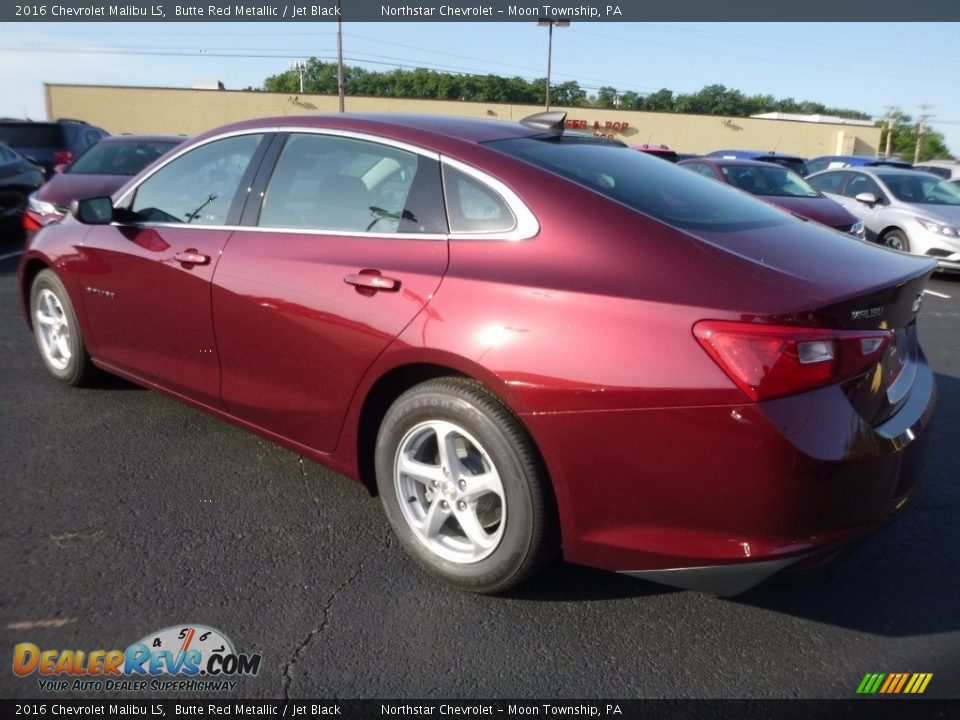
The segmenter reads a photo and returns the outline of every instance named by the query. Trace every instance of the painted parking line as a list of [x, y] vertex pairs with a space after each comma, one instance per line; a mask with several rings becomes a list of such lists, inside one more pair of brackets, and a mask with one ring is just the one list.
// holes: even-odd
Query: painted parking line
[[24, 251], [16, 251], [18, 252], [9, 253], [4, 255], [0, 255], [0, 261], [2, 261], [15, 257], [22, 255]]
[[952, 299], [952, 296], [934, 291], [927, 289], [923, 291], [926, 294], [932, 295], [940, 298], [947, 299]]

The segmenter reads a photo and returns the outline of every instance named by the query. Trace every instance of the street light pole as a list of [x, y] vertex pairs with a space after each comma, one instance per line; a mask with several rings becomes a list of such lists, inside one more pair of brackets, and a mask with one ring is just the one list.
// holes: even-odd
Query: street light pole
[[344, 70], [343, 59], [342, 36], [342, 26], [340, 18], [341, 0], [337, 0], [337, 36], [338, 94], [338, 107], [340, 113], [344, 113], [344, 97], [345, 93], [344, 86]]
[[545, 100], [545, 111], [549, 111], [550, 105], [550, 92], [551, 76], [552, 54], [552, 33], [554, 26], [561, 27], [568, 27], [570, 23], [569, 20], [558, 19], [553, 17], [539, 17], [537, 24], [539, 26], [548, 26], [548, 45], [547, 70]]

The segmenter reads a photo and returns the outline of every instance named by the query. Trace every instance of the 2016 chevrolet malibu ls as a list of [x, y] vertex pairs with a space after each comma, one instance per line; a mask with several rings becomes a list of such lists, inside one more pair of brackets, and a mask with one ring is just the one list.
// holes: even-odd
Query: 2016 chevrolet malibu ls
[[207, 132], [157, 162], [109, 198], [83, 199], [66, 220], [39, 232], [19, 267], [23, 299], [45, 368], [57, 379], [79, 386], [96, 367], [174, 396], [342, 472], [376, 491], [404, 548], [434, 574], [461, 589], [502, 592], [527, 578], [560, 548], [566, 560], [681, 586], [734, 594], [787, 567], [812, 564], [884, 523], [909, 501], [924, 462], [935, 393], [932, 373], [917, 342], [917, 311], [934, 262], [878, 247], [793, 218], [735, 190], [615, 143], [562, 132], [562, 116], [536, 117], [523, 124], [461, 118], [343, 115], [249, 121]]

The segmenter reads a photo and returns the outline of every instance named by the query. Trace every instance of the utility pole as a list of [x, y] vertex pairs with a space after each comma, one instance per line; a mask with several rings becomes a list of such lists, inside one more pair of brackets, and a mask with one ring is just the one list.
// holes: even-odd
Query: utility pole
[[893, 127], [893, 119], [895, 111], [896, 112], [900, 110], [897, 106], [886, 106], [887, 112], [887, 127], [886, 144], [884, 156], [885, 158], [889, 159], [891, 152], [891, 147]]
[[341, 0], [337, 0], [336, 6], [337, 8], [337, 57], [338, 101], [339, 112], [344, 114], [344, 97], [345, 93], [344, 88], [344, 74], [343, 55], [342, 36], [341, 9]]
[[301, 95], [304, 91], [304, 75], [307, 69], [307, 64], [305, 60], [290, 61], [290, 69], [299, 74], [299, 87]]
[[913, 161], [915, 165], [919, 161], [922, 148], [923, 137], [926, 129], [926, 120], [932, 116], [927, 114], [927, 111], [931, 106], [924, 104], [920, 106], [921, 112], [919, 119], [916, 145], [914, 159]]
[[552, 57], [552, 34], [554, 26], [559, 27], [568, 27], [571, 21], [550, 17], [539, 17], [537, 24], [539, 26], [548, 26], [548, 45], [547, 70], [545, 100], [545, 111], [549, 111], [550, 105], [550, 85]]

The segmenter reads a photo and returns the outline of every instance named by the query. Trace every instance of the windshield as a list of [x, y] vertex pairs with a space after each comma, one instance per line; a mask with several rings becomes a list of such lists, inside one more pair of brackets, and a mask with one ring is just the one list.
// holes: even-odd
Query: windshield
[[960, 205], [960, 189], [935, 177], [918, 173], [912, 174], [882, 176], [881, 178], [893, 196], [899, 201], [912, 204], [931, 205], [946, 205], [955, 206]]
[[758, 196], [791, 197], [819, 197], [820, 193], [795, 173], [782, 166], [772, 164], [768, 167], [738, 165], [722, 166], [720, 169], [729, 184]]
[[791, 222], [787, 215], [726, 186], [677, 166], [621, 145], [589, 138], [566, 136], [518, 138], [488, 142], [488, 146], [552, 172], [672, 226], [697, 231], [728, 232], [781, 225]]
[[155, 141], [146, 141], [142, 142], [101, 142], [91, 147], [72, 163], [67, 172], [71, 174], [112, 175], [132, 176], [165, 153], [177, 144], [173, 142]]

